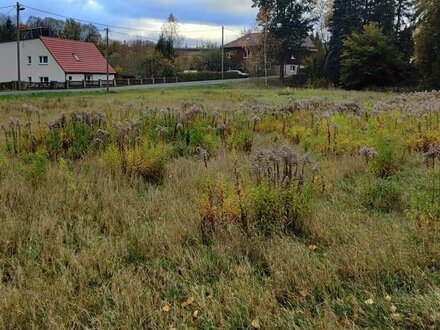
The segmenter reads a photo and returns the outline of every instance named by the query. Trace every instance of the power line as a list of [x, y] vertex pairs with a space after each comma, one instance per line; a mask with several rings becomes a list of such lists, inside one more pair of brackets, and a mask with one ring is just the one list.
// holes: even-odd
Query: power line
[[155, 42], [150, 39], [145, 37], [144, 37], [136, 35], [132, 35], [128, 33], [118, 32], [120, 31], [109, 30], [110, 33], [120, 34], [121, 35], [128, 36], [132, 38], [142, 39], [146, 41], [154, 43]]
[[[14, 11], [15, 6], [11, 6], [13, 7], [5, 14], [3, 15], [6, 17], [10, 15], [8, 14], [10, 14], [13, 9]], [[10, 7], [5, 7], [8, 8]], [[4, 6], [3, 8], [5, 8]]]
[[237, 34], [242, 34], [242, 32], [239, 32], [225, 27], [225, 30], [236, 33]]
[[10, 7], [14, 8], [15, 7], [13, 4], [12, 6], [8, 6], [0, 7], [0, 9], [3, 9], [12, 8]]
[[[102, 23], [94, 22], [67, 16], [47, 11], [39, 9], [25, 5], [23, 5], [24, 7], [40, 12], [50, 15], [60, 17], [66, 19], [73, 19], [76, 21], [105, 27], [119, 29], [135, 31], [139, 32], [152, 33], [160, 33], [163, 31], [151, 30], [139, 29], [127, 27], [125, 27], [110, 25]], [[186, 31], [182, 31], [182, 33], [190, 33], [211, 32], [216, 31], [220, 29], [222, 27], [219, 27], [214, 29], [208, 30], [200, 30]]]

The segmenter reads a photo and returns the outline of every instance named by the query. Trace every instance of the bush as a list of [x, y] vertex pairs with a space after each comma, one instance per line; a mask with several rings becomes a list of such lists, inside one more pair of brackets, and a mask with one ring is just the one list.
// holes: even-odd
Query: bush
[[283, 188], [278, 185], [271, 185], [267, 182], [263, 182], [251, 191], [248, 204], [249, 224], [256, 232], [265, 236], [271, 236], [275, 234], [286, 233], [298, 236], [304, 235], [304, 216], [310, 205], [311, 201], [310, 195], [307, 190], [302, 192], [298, 192], [296, 187], [292, 186], [288, 188]]
[[166, 145], [159, 145], [158, 146], [152, 147], [147, 146], [137, 147], [124, 151], [123, 164], [122, 162], [123, 170], [130, 175], [138, 175], [148, 182], [155, 183], [161, 183], [165, 176], [165, 170], [166, 163], [170, 156], [171, 151]]
[[394, 181], [387, 179], [379, 179], [372, 182], [367, 188], [365, 193], [363, 197], [363, 203], [365, 207], [373, 209], [379, 211], [384, 212], [401, 211], [403, 206], [402, 195], [402, 190], [400, 186]]
[[[177, 74], [179, 81], [184, 82], [196, 81], [213, 80], [221, 80], [222, 76], [221, 72], [201, 71], [203, 72], [187, 73], [181, 73]], [[244, 78], [236, 73], [230, 72], [225, 72], [224, 74], [224, 78], [227, 79], [235, 79]]]
[[397, 173], [401, 166], [401, 156], [399, 151], [397, 147], [390, 142], [381, 137], [378, 141], [376, 149], [377, 155], [371, 164], [371, 167], [375, 175], [381, 178], [385, 178], [393, 175]]
[[250, 153], [252, 149], [253, 141], [253, 131], [247, 128], [243, 128], [240, 130], [234, 130], [227, 138], [227, 146], [232, 150], [236, 150], [243, 151], [247, 153]]

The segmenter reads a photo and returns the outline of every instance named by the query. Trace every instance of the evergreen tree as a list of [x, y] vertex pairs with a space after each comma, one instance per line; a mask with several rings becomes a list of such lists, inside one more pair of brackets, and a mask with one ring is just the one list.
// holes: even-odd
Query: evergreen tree
[[[311, 15], [313, 0], [253, 0], [253, 6], [259, 8], [261, 12], [267, 13], [268, 21], [263, 23], [267, 24], [270, 34], [278, 41], [280, 46], [277, 53], [280, 65], [280, 78], [284, 79], [284, 63], [286, 55], [289, 49], [301, 52], [303, 39], [308, 36], [312, 28], [312, 24], [313, 20]], [[257, 19], [261, 17], [260, 14]]]
[[395, 23], [394, 20], [395, 16], [396, 8], [395, 0], [370, 0], [369, 2], [368, 8], [365, 13], [365, 20], [366, 24], [373, 22], [377, 23], [378, 27], [387, 35], [392, 35], [394, 28]]
[[404, 56], [405, 60], [409, 63], [414, 53], [414, 42], [412, 37], [414, 30], [413, 20], [414, 12], [414, 5], [413, 0], [396, 0], [395, 7], [395, 24], [394, 29], [395, 41], [397, 46], [399, 50]]
[[5, 17], [2, 19], [2, 23], [0, 26], [0, 41], [6, 42], [9, 41], [14, 41], [16, 38], [16, 27], [12, 21], [12, 19], [8, 16], [9, 17]]
[[414, 33], [415, 45], [415, 56], [416, 64], [423, 78], [423, 83], [426, 88], [431, 88], [440, 89], [440, 0], [416, 0], [416, 18], [417, 16], [415, 35]]
[[329, 51], [325, 65], [325, 72], [328, 79], [335, 84], [339, 84], [340, 74], [340, 57], [344, 40], [354, 32], [360, 31], [364, 21], [363, 16], [363, 12], [365, 9], [365, 4], [364, 0], [334, 0], [333, 15], [330, 21], [330, 27], [331, 37], [329, 47]]
[[370, 23], [364, 26], [362, 33], [354, 33], [344, 41], [341, 57], [341, 82], [344, 87], [358, 89], [368, 87], [379, 87], [392, 85], [402, 80], [403, 75], [406, 71], [405, 64], [395, 46], [393, 39], [382, 32], [377, 23]]
[[169, 60], [173, 59], [175, 54], [174, 53], [174, 43], [172, 39], [166, 37], [164, 33], [161, 33], [158, 41], [155, 48], [157, 52], [162, 53], [163, 57]]

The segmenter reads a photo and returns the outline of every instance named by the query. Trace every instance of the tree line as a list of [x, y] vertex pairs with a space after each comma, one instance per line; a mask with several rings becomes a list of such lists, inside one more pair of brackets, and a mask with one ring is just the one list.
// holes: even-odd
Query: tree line
[[[330, 83], [347, 88], [359, 89], [400, 85], [417, 85], [427, 88], [440, 89], [440, 0], [253, 0], [253, 6], [260, 9], [256, 19], [264, 36], [264, 47], [269, 62], [278, 62], [281, 68], [288, 52], [295, 51], [299, 61], [307, 67], [302, 71], [313, 84]], [[178, 56], [175, 49], [182, 48], [183, 38], [179, 33], [179, 22], [172, 13], [163, 26], [157, 43], [138, 40], [127, 41], [110, 40], [110, 63], [121, 76], [149, 77], [170, 76], [182, 70], [220, 70], [221, 52], [218, 45], [207, 43], [204, 51], [190, 57]], [[49, 17], [43, 18], [31, 16], [20, 28], [24, 38], [40, 33], [47, 36], [93, 42], [104, 52], [105, 44], [97, 27], [91, 24], [83, 24], [72, 19], [60, 20]], [[0, 16], [0, 42], [15, 40], [17, 30], [11, 17]], [[306, 36], [311, 36], [318, 50], [317, 54], [309, 56], [303, 46], [303, 41]], [[284, 70], [280, 69], [280, 75], [283, 79]]]
[[[120, 77], [169, 77], [185, 70], [210, 71], [221, 71], [221, 51], [217, 44], [208, 42], [202, 43], [203, 50], [199, 54], [187, 57], [179, 55], [176, 50], [183, 47], [184, 39], [180, 34], [180, 25], [175, 15], [171, 14], [163, 25], [157, 43], [143, 39], [137, 38], [126, 41], [114, 40], [109, 40], [109, 62]], [[30, 39], [42, 36], [54, 37], [89, 42], [93, 42], [104, 55], [106, 48], [106, 43], [97, 27], [92, 24], [84, 24], [71, 19], [61, 20], [48, 17], [43, 18], [31, 16], [20, 27], [21, 39]], [[0, 16], [0, 42], [15, 41], [17, 29], [12, 16]]]
[[306, 73], [313, 79], [319, 79], [348, 88], [359, 89], [363, 88], [391, 86], [401, 84], [413, 85], [418, 83], [425, 88], [440, 88], [440, 1], [436, 0], [253, 0], [253, 5], [259, 8], [257, 20], [262, 30], [269, 35], [272, 41], [268, 46], [268, 53], [282, 64], [286, 49], [302, 49], [302, 39], [311, 34], [319, 52], [307, 64]]

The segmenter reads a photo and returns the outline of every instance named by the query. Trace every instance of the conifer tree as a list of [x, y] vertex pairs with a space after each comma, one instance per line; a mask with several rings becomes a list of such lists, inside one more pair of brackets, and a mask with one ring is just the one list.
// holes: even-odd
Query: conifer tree
[[333, 15], [330, 22], [330, 27], [331, 37], [329, 47], [329, 52], [325, 66], [326, 77], [333, 83], [338, 84], [340, 76], [340, 57], [344, 40], [354, 32], [360, 31], [364, 22], [362, 13], [365, 8], [364, 0], [334, 0]]
[[423, 83], [426, 88], [431, 88], [440, 89], [440, 1], [436, 0], [416, 0], [416, 28], [414, 36], [415, 42], [415, 56], [416, 64], [423, 78]]
[[254, 6], [267, 13], [268, 15], [267, 25], [270, 33], [280, 46], [276, 51], [280, 66], [280, 78], [284, 79], [284, 63], [286, 55], [289, 49], [293, 50], [298, 52], [302, 50], [302, 43], [305, 37], [307, 37], [312, 29], [312, 24], [313, 20], [311, 15], [313, 0], [253, 0]]

